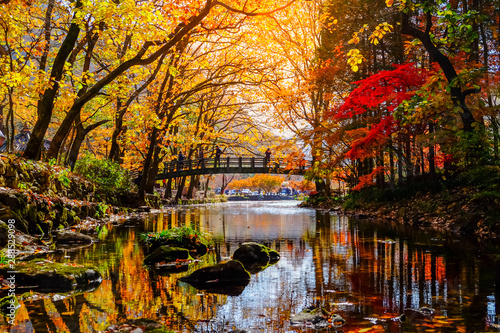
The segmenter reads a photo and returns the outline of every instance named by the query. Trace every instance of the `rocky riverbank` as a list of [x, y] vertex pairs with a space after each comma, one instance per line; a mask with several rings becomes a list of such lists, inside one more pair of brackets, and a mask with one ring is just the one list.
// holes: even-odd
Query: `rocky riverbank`
[[18, 238], [25, 237], [24, 241], [17, 242], [17, 247], [23, 247], [34, 234], [38, 238], [79, 225], [83, 219], [102, 219], [112, 214], [123, 212], [129, 212], [137, 208], [138, 197], [136, 192], [118, 193], [100, 188], [94, 183], [64, 168], [46, 163], [27, 160], [13, 155], [0, 155], [0, 222], [0, 247], [4, 247], [7, 243], [8, 224], [14, 227]]

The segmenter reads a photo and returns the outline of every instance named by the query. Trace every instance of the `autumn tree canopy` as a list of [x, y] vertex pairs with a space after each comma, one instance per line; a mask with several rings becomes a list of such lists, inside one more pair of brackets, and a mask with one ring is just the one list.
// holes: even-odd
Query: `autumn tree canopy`
[[[405, 0], [350, 1], [330, 0], [232, 1], [215, 0], [150, 2], [78, 1], [74, 3], [12, 0], [0, 3], [0, 128], [7, 137], [5, 150], [12, 151], [16, 135], [24, 125], [32, 131], [23, 155], [27, 158], [53, 160], [72, 167], [82, 152], [109, 159], [142, 173], [141, 193], [152, 191], [156, 174], [163, 164], [176, 158], [180, 151], [191, 158], [201, 151], [209, 158], [219, 145], [227, 155], [261, 154], [270, 146], [275, 157], [301, 157], [315, 161], [307, 176], [327, 192], [332, 182], [343, 182], [352, 188], [373, 184], [394, 186], [397, 182], [472, 165], [498, 163], [500, 157], [498, 103], [499, 20], [500, 10], [497, 2], [482, 0], [433, 1]], [[176, 182], [179, 188], [199, 182], [193, 178]]]

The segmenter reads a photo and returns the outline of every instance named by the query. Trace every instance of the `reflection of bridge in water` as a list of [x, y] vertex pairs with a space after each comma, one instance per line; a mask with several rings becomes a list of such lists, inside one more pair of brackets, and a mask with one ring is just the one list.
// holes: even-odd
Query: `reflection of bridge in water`
[[196, 159], [180, 161], [174, 161], [164, 164], [164, 169], [157, 174], [156, 179], [166, 179], [186, 176], [216, 174], [239, 173], [249, 173], [253, 174], [257, 173], [288, 174], [302, 175], [311, 167], [311, 162], [303, 159], [295, 160], [273, 159], [269, 162], [266, 158], [258, 157], [225, 157], [218, 159], [214, 158], [204, 159]]

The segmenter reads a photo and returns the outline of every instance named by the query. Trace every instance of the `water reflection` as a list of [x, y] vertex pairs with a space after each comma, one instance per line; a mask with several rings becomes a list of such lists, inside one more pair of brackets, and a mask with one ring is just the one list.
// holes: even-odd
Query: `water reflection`
[[[103, 283], [94, 292], [66, 295], [25, 295], [13, 332], [97, 332], [105, 330], [108, 325], [134, 318], [151, 318], [178, 332], [223, 332], [235, 328], [250, 331], [279, 332], [307, 331], [307, 329], [291, 327], [289, 323], [290, 316], [312, 305], [340, 314], [347, 322], [340, 332], [401, 332], [414, 331], [455, 332], [498, 331], [498, 320], [500, 279], [492, 260], [472, 243], [443, 235], [418, 232], [401, 226], [355, 221], [332, 214], [297, 208], [293, 202], [245, 202], [201, 206], [149, 215], [143, 226], [130, 227], [110, 226], [107, 237], [90, 248], [64, 254], [51, 255], [49, 259], [93, 265], [103, 273]], [[256, 241], [277, 250], [282, 257], [278, 263], [254, 275], [240, 295], [230, 296], [201, 291], [177, 280], [199, 268], [229, 259], [238, 246], [244, 241]], [[216, 249], [205, 256], [203, 261], [190, 266], [187, 272], [169, 273], [147, 269], [142, 263], [145, 249], [138, 241], [138, 233], [145, 231], [158, 231], [182, 225], [190, 225], [201, 231], [211, 233], [216, 240]], [[424, 315], [416, 310], [424, 306], [434, 309], [433, 316]], [[5, 319], [0, 319], [0, 331], [9, 331]], [[406, 319], [403, 323], [395, 319], [403, 313]]]

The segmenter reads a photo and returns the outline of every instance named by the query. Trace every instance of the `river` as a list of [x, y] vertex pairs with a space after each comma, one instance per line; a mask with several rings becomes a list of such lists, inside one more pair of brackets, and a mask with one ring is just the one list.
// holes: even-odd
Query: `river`
[[[89, 247], [73, 251], [62, 251], [49, 255], [46, 259], [98, 267], [104, 279], [96, 290], [68, 295], [46, 294], [23, 294], [15, 326], [9, 327], [5, 318], [0, 318], [0, 332], [101, 332], [112, 324], [134, 318], [149, 318], [158, 321], [174, 332], [318, 332], [312, 328], [291, 326], [291, 316], [310, 306], [320, 307], [342, 316], [346, 322], [342, 327], [328, 327], [320, 332], [498, 332], [500, 328], [500, 276], [494, 265], [495, 250], [455, 236], [416, 230], [402, 226], [350, 219], [336, 214], [298, 207], [295, 201], [273, 202], [235, 202], [194, 206], [147, 214], [145, 220], [124, 224], [110, 224], [98, 235], [98, 241]], [[279, 252], [281, 258], [279, 262], [252, 276], [250, 282], [239, 295], [216, 294], [198, 290], [177, 280], [197, 268], [228, 260], [240, 244], [246, 241], [260, 242]], [[139, 232], [158, 231], [181, 225], [190, 225], [213, 236], [217, 245], [187, 272], [171, 273], [149, 269], [142, 264], [145, 248], [139, 240]], [[431, 315], [417, 310], [423, 307], [432, 308]], [[404, 322], [398, 318], [405, 313]]]

